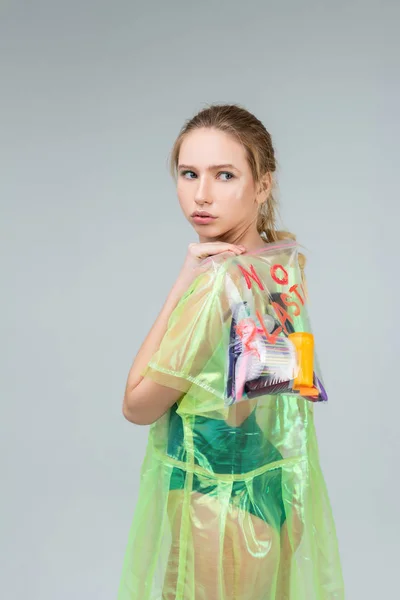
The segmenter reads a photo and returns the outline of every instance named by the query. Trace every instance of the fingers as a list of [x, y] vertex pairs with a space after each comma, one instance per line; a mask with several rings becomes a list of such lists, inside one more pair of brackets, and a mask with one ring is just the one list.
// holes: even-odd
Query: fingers
[[[230, 245], [229, 251], [231, 251], [235, 253], [236, 254], [240, 254], [246, 251], [246, 249], [244, 246], [240, 245], [232, 245], [234, 244]], [[222, 252], [226, 251], [226, 248], [222, 247], [224, 248], [221, 248], [220, 252]]]
[[192, 255], [199, 259], [203, 259], [213, 255], [219, 254], [225, 252], [229, 252], [235, 255], [239, 255], [245, 252], [246, 248], [242, 245], [238, 245], [221, 242], [209, 242], [205, 243], [193, 243], [189, 244], [189, 250]]

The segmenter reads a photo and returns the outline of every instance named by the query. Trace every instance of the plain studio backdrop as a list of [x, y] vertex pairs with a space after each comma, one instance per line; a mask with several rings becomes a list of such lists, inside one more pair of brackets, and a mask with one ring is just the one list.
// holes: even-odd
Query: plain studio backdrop
[[148, 428], [129, 424], [121, 414], [122, 398], [128, 370], [180, 270], [189, 243], [198, 239], [181, 212], [166, 161], [183, 121], [211, 102], [241, 103], [263, 121], [272, 136], [279, 166], [277, 173], [283, 223], [305, 247], [312, 322], [330, 401], [314, 407], [321, 462], [336, 522], [348, 600], [397, 597], [399, 542], [399, 430], [398, 362], [399, 226], [398, 159], [399, 117], [399, 4], [393, 1], [163, 2], [48, 0], [3, 2], [0, 7], [1, 333], [1, 598], [12, 600], [109, 600], [116, 597], [128, 533], [134, 511]]

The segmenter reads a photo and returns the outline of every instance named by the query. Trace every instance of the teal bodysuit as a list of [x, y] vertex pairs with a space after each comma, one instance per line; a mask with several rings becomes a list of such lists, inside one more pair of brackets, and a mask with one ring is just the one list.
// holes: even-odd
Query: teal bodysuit
[[[198, 477], [195, 473], [193, 479], [193, 491], [211, 495], [218, 490], [217, 474], [244, 474], [265, 465], [282, 459], [281, 453], [265, 436], [256, 421], [256, 411], [254, 410], [239, 427], [230, 426], [224, 421], [196, 415], [193, 430], [194, 434], [195, 456], [206, 456], [209, 462], [211, 474], [209, 478]], [[241, 507], [279, 529], [286, 519], [286, 515], [282, 495], [282, 469], [278, 467], [251, 478], [251, 493], [245, 479], [233, 482], [231, 500], [239, 501]], [[186, 456], [182, 418], [176, 412], [178, 405], [174, 404], [170, 411], [167, 454], [185, 463]], [[183, 489], [185, 484], [186, 471], [174, 466], [170, 482], [170, 490]]]

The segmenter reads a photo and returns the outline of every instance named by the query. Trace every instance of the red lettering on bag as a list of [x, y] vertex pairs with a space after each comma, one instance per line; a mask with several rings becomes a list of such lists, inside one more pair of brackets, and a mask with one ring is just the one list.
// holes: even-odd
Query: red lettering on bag
[[235, 328], [237, 333], [241, 339], [241, 341], [245, 349], [252, 353], [257, 355], [260, 360], [261, 357], [256, 345], [254, 345], [257, 339], [258, 329], [256, 324], [254, 320], [250, 318], [246, 318], [238, 323]]
[[[257, 310], [257, 316], [260, 321], [263, 331], [269, 343], [274, 344], [282, 330], [286, 335], [290, 335], [285, 324], [288, 321], [293, 324], [293, 318], [281, 305], [276, 302], [271, 302], [271, 305], [274, 309], [281, 326], [276, 330], [274, 334], [270, 334], [266, 328], [261, 313]], [[300, 302], [301, 305], [288, 293], [281, 293], [279, 294], [283, 304], [287, 307], [293, 307], [293, 312], [294, 316], [299, 316], [301, 312], [301, 306], [305, 305], [307, 294], [304, 285], [296, 283], [289, 288], [289, 292], [293, 293]], [[281, 264], [276, 264], [270, 267], [270, 273], [273, 280], [280, 285], [289, 285], [289, 275], [286, 269]], [[250, 289], [252, 284], [251, 280], [254, 280], [258, 285], [260, 289], [264, 291], [264, 287], [253, 265], [250, 265], [250, 272], [238, 264], [239, 269], [245, 278], [248, 289]], [[299, 286], [304, 296], [302, 296], [298, 290]]]
[[300, 295], [298, 292], [297, 288], [299, 284], [294, 284], [289, 290], [290, 292], [294, 292], [301, 302], [303, 306], [305, 304], [304, 300]]
[[288, 336], [288, 332], [285, 325], [285, 321], [288, 320], [293, 324], [293, 320], [292, 318], [286, 310], [282, 308], [279, 304], [275, 302], [271, 302], [271, 304], [275, 310], [276, 313], [284, 331]]
[[244, 276], [245, 277], [248, 289], [252, 288], [251, 287], [251, 279], [253, 279], [257, 283], [261, 290], [264, 290], [264, 288], [261, 281], [258, 276], [253, 266], [254, 265], [250, 265], [250, 269], [251, 273], [250, 273], [240, 265], [238, 265], [239, 268]]
[[294, 306], [296, 310], [294, 312], [294, 316], [298, 316], [300, 314], [301, 310], [300, 306], [295, 301], [291, 300], [291, 298], [288, 293], [284, 293], [280, 294], [282, 301], [286, 306], [291, 307], [289, 306]]
[[263, 317], [259, 311], [256, 311], [257, 316], [259, 320], [263, 331], [266, 337], [268, 342], [272, 344], [275, 344], [279, 335], [282, 331], [282, 327], [277, 328], [274, 334], [269, 333], [266, 327], [264, 322]]
[[[275, 264], [270, 268], [270, 272], [271, 276], [276, 283], [283, 285], [287, 285], [289, 280], [288, 273], [284, 268], [283, 266], [279, 264]], [[283, 271], [283, 278], [281, 279], [278, 277], [277, 272], [279, 270]]]

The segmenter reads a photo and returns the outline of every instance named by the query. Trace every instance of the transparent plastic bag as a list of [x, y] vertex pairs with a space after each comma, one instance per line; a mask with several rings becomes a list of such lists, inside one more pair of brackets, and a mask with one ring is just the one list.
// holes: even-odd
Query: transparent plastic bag
[[[249, 290], [256, 288], [255, 294], [246, 295], [245, 287], [227, 285], [227, 296], [230, 300], [231, 324], [227, 368], [228, 372], [226, 398], [227, 404], [265, 394], [282, 394], [301, 395], [310, 401], [327, 401], [327, 395], [314, 345], [314, 336], [311, 329], [307, 300], [307, 295], [298, 262], [297, 242], [287, 242], [274, 244], [258, 253], [257, 266], [251, 263], [249, 268], [239, 264], [237, 265]], [[229, 289], [240, 290], [240, 297], [236, 294], [229, 294]]]

